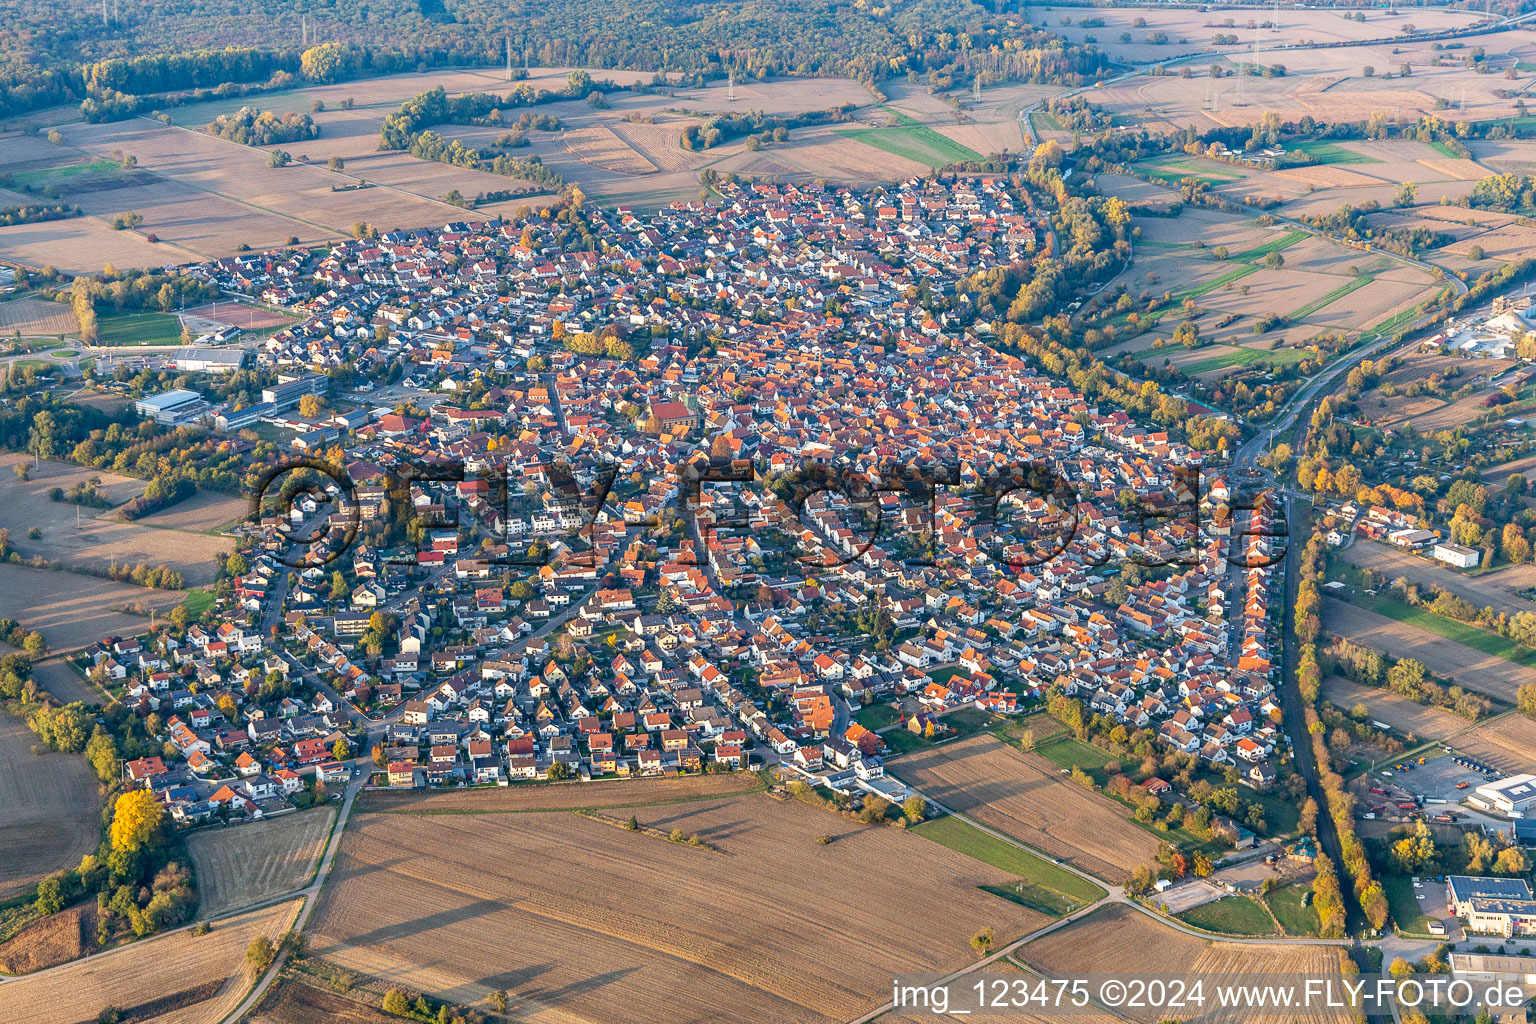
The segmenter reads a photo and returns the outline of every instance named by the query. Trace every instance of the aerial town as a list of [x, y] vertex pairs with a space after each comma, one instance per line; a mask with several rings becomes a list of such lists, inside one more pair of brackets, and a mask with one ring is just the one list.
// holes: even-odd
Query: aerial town
[[1293, 1020], [1316, 1024], [1525, 1024], [1536, 998], [1536, 123], [1536, 14], [1523, 4], [986, 6], [941, 0], [910, 9], [767, 0], [736, 17], [615, 0], [543, 10], [425, 1], [408, 12], [170, 3], [164, 10], [91, 9], [72, 30], [11, 2], [0, 100], [0, 1024], [481, 1024], [667, 1020], [855, 1024], [902, 1019]]

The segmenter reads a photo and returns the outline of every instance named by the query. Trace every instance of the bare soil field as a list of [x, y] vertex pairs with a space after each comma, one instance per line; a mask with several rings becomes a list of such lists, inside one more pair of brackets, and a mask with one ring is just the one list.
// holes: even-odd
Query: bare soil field
[[79, 702], [90, 704], [102, 703], [105, 698], [62, 657], [54, 657], [34, 664], [32, 674], [35, 681], [62, 703]]
[[[0, 1000], [0, 1024], [34, 1024], [40, 1020], [68, 1024], [92, 1022], [106, 1005], [116, 1006], [126, 1019], [147, 1010], [156, 1024], [215, 1024], [236, 1007], [252, 983], [243, 959], [251, 939], [260, 934], [275, 940], [289, 927], [300, 904], [296, 900], [218, 924], [208, 935], [196, 936], [188, 929], [146, 940], [5, 984], [5, 998]], [[171, 1006], [157, 1012], [149, 1007], [161, 999]]]
[[1536, 174], [1536, 140], [1491, 140], [1469, 142], [1469, 148], [1478, 162], [1498, 173]]
[[[1495, 74], [1479, 74], [1463, 59], [1433, 49], [1433, 42], [1353, 46], [1344, 48], [1279, 49], [1265, 37], [1253, 52], [1255, 32], [1238, 30], [1239, 46], [1221, 58], [1196, 57], [1189, 62], [1196, 77], [1142, 75], [1114, 82], [1095, 92], [1095, 105], [1144, 123], [1151, 130], [1181, 130], [1193, 124], [1199, 131], [1252, 124], [1263, 111], [1276, 111], [1284, 120], [1359, 121], [1375, 110], [1410, 122], [1422, 115], [1444, 116], [1446, 102], [1468, 121], [1514, 115], [1513, 101], [1497, 94], [1510, 86], [1501, 73], [1516, 64], [1516, 52], [1529, 41], [1518, 31], [1477, 37]], [[1192, 46], [1149, 47], [1144, 41], [1156, 17], [1191, 17], [1221, 21], [1219, 12], [1138, 10], [1134, 13], [1147, 19], [1147, 29], [1091, 29], [1107, 52], [1132, 50], [1138, 63], [1166, 48], [1168, 56], [1205, 48], [1218, 28], [1204, 30], [1203, 38], [1190, 37]], [[1210, 63], [1230, 69], [1236, 61], [1284, 65], [1287, 74], [1270, 78], [1232, 76], [1213, 80], [1204, 74]], [[1133, 33], [1132, 44], [1118, 43], [1121, 30]], [[1403, 63], [1411, 64], [1412, 75], [1404, 78], [1397, 73]], [[1341, 13], [1326, 12], [1322, 14], [1346, 26]], [[1421, 191], [1421, 202], [1431, 190]]]
[[93, 901], [67, 909], [28, 926], [0, 946], [0, 973], [15, 975], [24, 974], [74, 960], [91, 951], [95, 946], [96, 908]]
[[1358, 539], [1353, 545], [1338, 552], [1341, 557], [1357, 567], [1373, 569], [1389, 582], [1403, 576], [1423, 587], [1434, 585], [1459, 596], [1478, 607], [1491, 606], [1498, 611], [1512, 614], [1521, 611], [1536, 611], [1536, 603], [1516, 596], [1513, 588], [1497, 582], [1497, 573], [1486, 576], [1471, 576], [1445, 565], [1386, 544]]
[[[1112, 905], [1028, 944], [1015, 953], [1016, 958], [1052, 977], [1073, 977], [1113, 970], [1119, 977], [1137, 974], [1179, 975], [1189, 973], [1215, 975], [1249, 973], [1306, 974], [1314, 977], [1338, 972], [1337, 947], [1275, 944], [1256, 945], [1206, 940], [1174, 930], [1140, 912], [1122, 905]], [[1288, 1009], [1284, 1014], [1243, 1016], [1245, 1020], [1300, 1022], [1307, 1024], [1350, 1020], [1348, 1013], [1317, 1011], [1297, 1013]], [[1155, 1021], [1161, 1018], [1153, 1010], [1149, 1016], [1130, 1015], [1129, 1019]]]
[[1536, 769], [1536, 723], [1516, 712], [1486, 723], [1454, 740], [1453, 745], [1455, 750], [1510, 774], [1529, 773]]
[[69, 305], [30, 298], [22, 298], [0, 303], [0, 331], [8, 335], [16, 331], [27, 337], [73, 333], [78, 330], [78, 322]]
[[100, 837], [99, 800], [95, 778], [82, 756], [64, 753], [32, 754], [32, 747], [39, 741], [23, 721], [0, 712], [0, 848], [6, 852], [0, 863], [0, 899], [21, 892], [49, 873], [77, 865], [81, 856], [95, 849]]
[[555, 783], [521, 784], [495, 789], [370, 791], [360, 794], [355, 805], [358, 811], [425, 814], [454, 813], [491, 813], [570, 810], [580, 808], [635, 807], [681, 802], [747, 793], [762, 787], [757, 776], [748, 772], [717, 775], [697, 775], [666, 779], [611, 780], [588, 783]]
[[1328, 597], [1324, 602], [1323, 631], [1343, 636], [1355, 642], [1398, 658], [1410, 657], [1422, 662], [1433, 674], [1454, 680], [1467, 688], [1489, 695], [1513, 705], [1519, 685], [1536, 682], [1536, 671], [1493, 655], [1489, 655], [1408, 624]]
[[293, 978], [285, 978], [271, 989], [248, 1020], [255, 1024], [398, 1024], [400, 1018], [382, 1012], [376, 1000], [360, 1001], [371, 994], [360, 990], [345, 995], [312, 986]]
[[135, 520], [138, 525], [157, 528], [201, 533], [211, 532], [249, 515], [251, 503], [244, 499], [215, 492], [198, 492], [191, 497], [164, 510]]
[[951, 970], [973, 958], [967, 939], [983, 926], [995, 927], [1000, 941], [1026, 934], [1046, 918], [976, 889], [1004, 877], [984, 864], [892, 828], [863, 826], [804, 804], [757, 795], [636, 810], [643, 826], [697, 834], [715, 850], [676, 844], [572, 814], [411, 816], [354, 813], [311, 925], [310, 955], [349, 969], [474, 1006], [499, 987], [511, 993], [517, 1019], [535, 1022], [722, 1019], [779, 1024], [851, 1019], [887, 998], [891, 973]]
[[116, 610], [126, 607], [158, 608], [162, 614], [182, 601], [184, 592], [156, 590], [65, 571], [56, 571], [6, 563], [0, 565], [0, 617], [10, 617], [43, 634], [52, 650], [71, 650], [112, 635], [135, 634], [148, 629], [149, 618]]
[[201, 830], [190, 836], [186, 845], [195, 869], [200, 895], [199, 916], [212, 918], [303, 887], [317, 863], [335, 822], [335, 811], [331, 808], [320, 808], [247, 825]]
[[1129, 821], [1126, 809], [1099, 794], [1091, 793], [1061, 774], [1056, 765], [1036, 755], [1023, 753], [991, 736], [978, 736], [907, 755], [893, 765], [894, 774], [938, 802], [1108, 881], [1122, 882], [1137, 866], [1153, 862], [1158, 841]]
[[[1342, 11], [1286, 9], [1277, 12], [1260, 8], [1201, 11], [1191, 8], [1165, 9], [1097, 7], [1086, 14], [1083, 9], [1029, 5], [1024, 12], [1027, 20], [1078, 43], [1091, 34], [1112, 57], [1140, 64], [1166, 52], [1168, 57], [1216, 48], [1239, 52], [1257, 44], [1260, 48], [1311, 43], [1353, 42], [1394, 38], [1408, 21], [1421, 30], [1441, 30], [1468, 27], [1482, 20], [1480, 15], [1461, 12], [1416, 9], [1405, 17], [1380, 10], [1368, 11], [1365, 24], [1344, 19]], [[1104, 18], [1104, 27], [1084, 28], [1075, 23], [1089, 14]], [[1160, 29], [1171, 38], [1165, 45], [1148, 45], [1147, 35]], [[1213, 41], [1216, 34], [1236, 34], [1239, 42], [1218, 47]], [[1120, 41], [1122, 31], [1133, 34], [1130, 42]], [[1260, 22], [1277, 22], [1276, 27], [1258, 28]], [[1132, 23], [1139, 17], [1146, 23], [1139, 28]], [[1074, 24], [1063, 23], [1069, 17]]]
[[[135, 230], [113, 230], [105, 219], [89, 216], [50, 222], [0, 227], [0, 255], [13, 261], [35, 267], [52, 266], [66, 274], [98, 273], [107, 262], [122, 268], [197, 261], [204, 256], [197, 250], [164, 242], [152, 243]], [[136, 206], [124, 206], [112, 213], [141, 209]]]
[[1360, 703], [1368, 709], [1369, 718], [1386, 723], [1404, 734], [1411, 734], [1423, 740], [1438, 740], [1471, 727], [1472, 723], [1448, 711], [1422, 706], [1407, 698], [1384, 689], [1362, 685], [1337, 675], [1328, 675], [1323, 682], [1323, 696], [1346, 713]]
[[574, 155], [597, 168], [623, 174], [640, 175], [654, 173], [659, 170], [651, 161], [635, 151], [607, 125], [594, 125], [586, 128], [563, 132], [561, 136], [561, 144]]
[[[233, 549], [232, 539], [178, 530], [156, 529], [153, 524], [123, 521], [111, 510], [80, 507], [80, 527], [76, 527], [76, 506], [52, 501], [47, 494], [55, 485], [66, 490], [95, 476], [101, 480], [101, 490], [114, 507], [142, 494], [147, 484], [143, 480], [55, 461], [41, 461], [31, 472], [31, 479], [23, 482], [10, 471], [13, 465], [32, 461], [28, 455], [13, 453], [0, 456], [0, 525], [10, 529], [13, 547], [25, 558], [37, 557], [93, 570], [116, 564], [168, 566], [182, 573], [189, 587], [211, 583], [216, 570], [213, 559]], [[154, 517], [169, 526], [178, 518], [177, 505]], [[226, 510], [240, 501], [219, 496]], [[33, 526], [42, 534], [35, 540], [27, 535]], [[239, 515], [239, 511], [220, 519], [222, 523]], [[207, 509], [192, 511], [193, 521]]]

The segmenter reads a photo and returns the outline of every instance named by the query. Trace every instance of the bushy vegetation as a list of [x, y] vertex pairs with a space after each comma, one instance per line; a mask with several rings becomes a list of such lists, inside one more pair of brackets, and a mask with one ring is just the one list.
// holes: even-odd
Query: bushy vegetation
[[320, 128], [308, 114], [290, 112], [280, 117], [269, 111], [262, 111], [248, 105], [234, 113], [220, 115], [205, 127], [210, 135], [244, 145], [257, 146], [313, 140], [319, 136]]

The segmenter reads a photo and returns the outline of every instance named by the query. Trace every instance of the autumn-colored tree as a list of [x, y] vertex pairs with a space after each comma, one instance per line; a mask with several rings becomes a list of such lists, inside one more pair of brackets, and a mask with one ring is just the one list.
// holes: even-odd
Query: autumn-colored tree
[[1204, 851], [1196, 849], [1193, 854], [1193, 872], [1198, 877], [1204, 878], [1209, 876], [1213, 870], [1213, 865], [1209, 856]]
[[113, 850], [135, 852], [158, 844], [164, 819], [164, 808], [151, 791], [141, 789], [122, 794], [116, 800], [110, 832], [110, 839]]
[[249, 944], [245, 956], [245, 963], [253, 975], [259, 976], [265, 973], [271, 966], [275, 958], [277, 950], [269, 938], [263, 935], [256, 935]]
[[970, 938], [970, 944], [979, 956], [985, 956], [989, 954], [995, 944], [995, 933], [993, 927], [987, 926]]
[[338, 761], [346, 761], [351, 759], [352, 753], [349, 745], [347, 741], [344, 737], [338, 737], [332, 749], [333, 758]]

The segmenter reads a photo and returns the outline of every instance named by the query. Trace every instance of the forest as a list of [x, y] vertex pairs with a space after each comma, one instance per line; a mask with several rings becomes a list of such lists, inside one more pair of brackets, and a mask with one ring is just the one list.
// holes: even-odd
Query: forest
[[[502, 65], [510, 52], [514, 64], [678, 72], [690, 76], [838, 75], [871, 83], [910, 72], [952, 78], [1083, 83], [1108, 63], [1093, 46], [1071, 45], [1010, 15], [968, 0], [918, 0], [909, 4], [844, 5], [822, 0], [762, 0], [742, 6], [707, 0], [684, 4], [654, 0], [576, 0], [553, 6], [526, 2], [381, 0], [372, 4], [317, 7], [288, 0], [265, 0], [258, 10], [226, 0], [168, 0], [160, 4], [124, 6], [103, 25], [99, 9], [85, 0], [0, 1], [6, 27], [0, 34], [0, 117], [91, 97], [111, 107], [123, 98], [257, 83], [280, 79], [334, 81], [451, 66]], [[307, 40], [327, 40], [326, 60], [305, 61]]]

